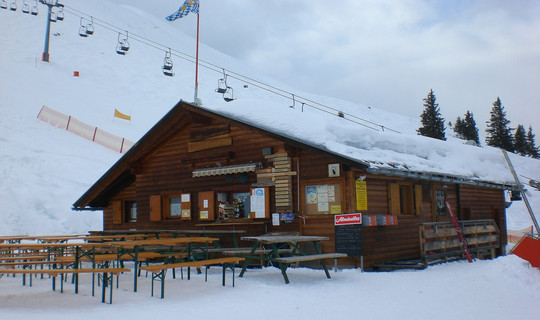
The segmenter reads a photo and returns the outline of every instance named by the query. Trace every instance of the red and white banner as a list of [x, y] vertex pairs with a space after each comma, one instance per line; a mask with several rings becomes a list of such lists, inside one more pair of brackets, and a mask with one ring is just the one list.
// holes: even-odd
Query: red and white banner
[[358, 224], [362, 224], [362, 214], [360, 213], [356, 213], [352, 214], [345, 214], [335, 215], [334, 218], [335, 225], [341, 225]]

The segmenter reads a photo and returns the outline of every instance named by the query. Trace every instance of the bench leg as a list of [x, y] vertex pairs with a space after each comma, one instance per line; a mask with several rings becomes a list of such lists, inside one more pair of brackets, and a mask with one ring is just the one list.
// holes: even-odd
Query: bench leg
[[279, 263], [279, 267], [281, 271], [286, 284], [290, 283], [289, 282], [289, 279], [286, 273], [286, 269], [288, 268], [290, 264], [284, 263]]
[[325, 262], [323, 261], [325, 260], [322, 260], [320, 261], [327, 277], [329, 280], [331, 277], [329, 271]]

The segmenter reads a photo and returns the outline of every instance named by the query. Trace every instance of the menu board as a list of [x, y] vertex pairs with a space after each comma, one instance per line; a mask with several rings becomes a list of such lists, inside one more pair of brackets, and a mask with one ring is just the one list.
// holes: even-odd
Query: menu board
[[362, 256], [362, 224], [349, 224], [345, 225], [335, 225], [335, 251], [341, 253], [345, 253], [351, 256]]

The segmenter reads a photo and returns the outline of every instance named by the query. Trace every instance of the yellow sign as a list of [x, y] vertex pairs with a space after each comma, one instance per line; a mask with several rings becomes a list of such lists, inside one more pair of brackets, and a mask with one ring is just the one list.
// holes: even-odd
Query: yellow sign
[[366, 181], [362, 181], [358, 180], [356, 182], [356, 209], [359, 210], [367, 210], [367, 203], [368, 205], [367, 196], [367, 188]]
[[116, 109], [115, 108], [114, 117], [115, 117], [123, 119], [130, 121], [131, 121], [131, 117], [132, 116], [128, 115], [122, 113]]
[[332, 205], [330, 209], [331, 209], [331, 214], [341, 214], [341, 205]]

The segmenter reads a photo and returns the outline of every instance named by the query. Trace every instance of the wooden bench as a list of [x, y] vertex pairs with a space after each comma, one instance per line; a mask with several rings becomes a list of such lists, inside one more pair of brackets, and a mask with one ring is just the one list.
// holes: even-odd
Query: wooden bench
[[[83, 273], [102, 274], [102, 302], [105, 302], [106, 287], [109, 286], [110, 295], [109, 302], [112, 305], [112, 298], [113, 288], [112, 283], [114, 274], [118, 275], [123, 272], [128, 272], [131, 270], [127, 268], [84, 268], [80, 269], [0, 269], [0, 274], [6, 273], [9, 274], [21, 274], [25, 275], [40, 274], [46, 274], [52, 277], [52, 290], [56, 291], [55, 282], [56, 278], [59, 274], [61, 277], [61, 288], [60, 292], [63, 293], [63, 278], [64, 274], [81, 274]], [[78, 294], [78, 280], [75, 283], [75, 293]], [[92, 285], [92, 297], [94, 294], [94, 288]]]
[[327, 259], [337, 259], [347, 257], [347, 254], [343, 253], [323, 253], [321, 254], [298, 255], [287, 257], [282, 257], [273, 259], [273, 261], [277, 262], [284, 278], [286, 283], [288, 284], [289, 280], [286, 272], [287, 268], [292, 264], [301, 262], [312, 261], [319, 261], [324, 269], [327, 278], [331, 278], [328, 269], [324, 260]]
[[205, 281], [207, 281], [207, 272], [209, 267], [213, 265], [222, 265], [223, 270], [222, 273], [222, 285], [225, 286], [225, 273], [227, 268], [232, 270], [232, 285], [234, 288], [234, 266], [244, 260], [246, 259], [242, 257], [227, 257], [223, 258], [220, 258], [196, 261], [192, 261], [154, 265], [142, 267], [139, 269], [152, 272], [152, 283], [151, 296], [154, 296], [154, 279], [161, 281], [161, 299], [164, 299], [164, 288], [166, 273], [166, 269], [171, 269], [187, 267], [188, 269], [188, 281], [190, 278], [189, 267], [195, 267], [200, 268], [205, 266]]

